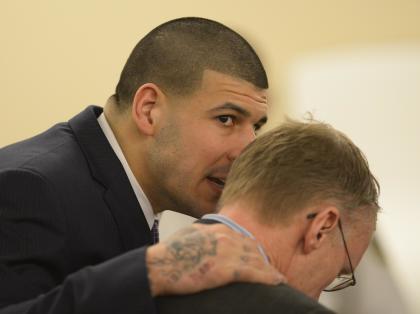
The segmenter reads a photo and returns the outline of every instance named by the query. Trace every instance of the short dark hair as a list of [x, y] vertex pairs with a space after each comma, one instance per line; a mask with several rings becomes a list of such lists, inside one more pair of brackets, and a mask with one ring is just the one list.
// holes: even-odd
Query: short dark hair
[[195, 91], [201, 81], [203, 70], [209, 69], [233, 76], [245, 80], [262, 89], [268, 89], [268, 82], [265, 70], [255, 51], [245, 39], [233, 30], [215, 21], [196, 17], [186, 17], [169, 21], [155, 28], [142, 39], [136, 46], [129, 57], [122, 71], [116, 90], [115, 96], [118, 103], [122, 106], [130, 106], [137, 90], [143, 83], [154, 83], [168, 92], [178, 95], [187, 95]]
[[369, 169], [368, 162], [359, 148], [344, 134], [327, 124], [312, 120], [308, 122], [300, 122], [289, 120], [278, 127], [262, 135], [249, 145], [235, 161], [232, 166], [220, 201], [221, 206], [237, 201], [247, 201], [258, 206], [258, 215], [266, 222], [285, 221], [294, 214], [307, 206], [312, 206], [328, 202], [350, 217], [363, 213], [367, 210], [376, 214], [379, 208], [378, 202], [379, 184]]

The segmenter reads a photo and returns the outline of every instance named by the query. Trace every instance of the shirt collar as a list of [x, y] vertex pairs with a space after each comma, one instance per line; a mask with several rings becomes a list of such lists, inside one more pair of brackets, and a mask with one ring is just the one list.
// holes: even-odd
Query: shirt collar
[[[255, 240], [255, 238], [251, 232], [250, 232], [245, 228], [237, 223], [233, 220], [226, 216], [219, 214], [207, 214], [201, 217], [201, 219], [207, 219], [217, 221], [224, 224], [229, 227], [233, 230], [245, 236]], [[263, 257], [266, 262], [269, 263], [269, 259], [263, 247], [258, 243], [257, 245], [259, 251]]]
[[160, 214], [155, 215], [150, 202], [141, 187], [134, 175], [127, 161], [115, 136], [103, 112], [97, 120], [103, 132], [111, 146], [114, 152], [120, 161], [123, 167], [138, 201], [141, 208], [149, 226], [151, 230], [155, 220], [160, 218]]

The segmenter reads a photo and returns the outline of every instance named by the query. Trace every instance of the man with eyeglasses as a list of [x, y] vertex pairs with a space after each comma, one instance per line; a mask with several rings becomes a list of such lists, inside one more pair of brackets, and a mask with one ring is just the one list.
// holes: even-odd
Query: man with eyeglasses
[[[368, 164], [362, 152], [345, 135], [326, 124], [313, 121], [305, 123], [290, 121], [259, 137], [249, 145], [232, 166], [220, 201], [218, 214], [206, 214], [199, 222], [209, 224], [223, 224], [239, 233], [258, 240], [259, 249], [264, 258], [288, 278], [288, 285], [271, 286], [245, 283], [235, 284], [193, 295], [173, 297], [161, 297], [157, 299], [158, 312], [166, 313], [332, 313], [316, 302], [322, 291], [336, 291], [356, 284], [353, 270], [359, 263], [371, 240], [376, 224], [379, 185], [369, 169]], [[169, 241], [165, 244], [175, 252], [179, 243]], [[155, 260], [157, 264], [164, 265], [166, 260]], [[200, 249], [200, 244], [192, 244], [191, 248]], [[174, 257], [167, 255], [168, 260]]]

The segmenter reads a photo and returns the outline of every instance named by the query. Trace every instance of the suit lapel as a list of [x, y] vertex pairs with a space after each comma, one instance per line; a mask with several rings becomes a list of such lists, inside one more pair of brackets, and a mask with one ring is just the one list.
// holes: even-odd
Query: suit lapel
[[113, 150], [102, 131], [97, 121], [97, 117], [102, 113], [102, 108], [93, 106], [89, 106], [82, 112], [70, 120], [69, 124], [74, 132], [76, 139], [80, 146], [87, 160], [93, 178], [105, 188], [104, 199], [108, 206], [114, 218], [119, 230], [121, 239], [125, 250], [130, 250], [151, 243], [151, 236], [147, 222], [142, 211], [122, 165]]

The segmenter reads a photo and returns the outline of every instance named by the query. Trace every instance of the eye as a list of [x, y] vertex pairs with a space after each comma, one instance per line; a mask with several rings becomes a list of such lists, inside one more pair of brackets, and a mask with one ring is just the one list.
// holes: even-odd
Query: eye
[[258, 121], [258, 122], [253, 125], [255, 135], [256, 134], [257, 134], [266, 123], [267, 122], [267, 118], [265, 117], [264, 117]]
[[264, 125], [260, 123], [256, 123], [258, 124], [255, 124], [253, 128], [254, 128], [254, 133], [257, 134], [258, 134], [258, 133], [262, 127]]
[[233, 126], [234, 124], [235, 117], [230, 115], [222, 115], [217, 117], [217, 119], [225, 126]]

